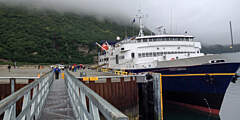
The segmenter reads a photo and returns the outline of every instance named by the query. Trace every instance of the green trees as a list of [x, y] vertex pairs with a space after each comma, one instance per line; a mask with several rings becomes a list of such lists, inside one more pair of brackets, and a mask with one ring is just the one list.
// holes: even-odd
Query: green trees
[[[0, 4], [0, 58], [9, 60], [14, 61], [32, 63], [92, 63], [94, 62], [93, 58], [96, 54], [96, 46], [94, 45], [96, 41], [107, 40], [115, 40], [117, 36], [125, 37], [125, 30], [128, 29], [128, 30], [132, 29], [131, 27], [117, 24], [106, 20], [101, 22], [97, 21], [94, 17], [86, 16], [80, 16], [76, 14], [70, 13], [59, 13], [54, 11], [46, 10], [40, 10], [31, 8], [27, 8], [12, 6], [8, 6], [1, 3]], [[86, 46], [88, 50], [84, 50], [81, 46]]]

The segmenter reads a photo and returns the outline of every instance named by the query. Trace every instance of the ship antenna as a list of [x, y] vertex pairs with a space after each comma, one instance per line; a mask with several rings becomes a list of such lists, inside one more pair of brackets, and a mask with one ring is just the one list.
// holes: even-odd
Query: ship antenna
[[162, 34], [162, 30], [164, 27], [165, 26], [160, 26], [156, 28], [160, 35]]
[[139, 36], [140, 37], [144, 36], [143, 29], [144, 27], [142, 22], [142, 18], [144, 18], [144, 15], [142, 14], [141, 10], [142, 9], [138, 10], [138, 15], [136, 15], [136, 18], [140, 19], [139, 20], [140, 29], [138, 37]]
[[230, 48], [233, 48], [233, 39], [232, 26], [231, 21], [229, 22], [230, 28], [231, 40], [231, 44]]

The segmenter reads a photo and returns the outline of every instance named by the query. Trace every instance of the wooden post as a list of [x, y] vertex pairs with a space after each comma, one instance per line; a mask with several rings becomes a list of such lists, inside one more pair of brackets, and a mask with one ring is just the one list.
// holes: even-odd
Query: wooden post
[[138, 84], [138, 88], [139, 104], [139, 120], [154, 120], [154, 115], [152, 114], [154, 114], [153, 91], [153, 79], [148, 79], [148, 81], [144, 75], [144, 77], [140, 76], [142, 77], [137, 77]]
[[142, 78], [137, 78], [138, 85], [139, 103], [139, 120], [163, 120], [163, 111], [162, 92], [162, 79], [161, 74], [157, 73], [152, 73], [154, 74], [149, 74], [144, 77], [144, 81]]
[[161, 74], [155, 73], [153, 75], [153, 83], [154, 97], [153, 95], [154, 99], [154, 119], [157, 120], [163, 120], [163, 108], [162, 93], [162, 78]]

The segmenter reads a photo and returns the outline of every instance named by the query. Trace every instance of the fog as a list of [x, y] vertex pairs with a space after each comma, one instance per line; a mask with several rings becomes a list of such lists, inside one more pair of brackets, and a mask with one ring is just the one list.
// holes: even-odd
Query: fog
[[9, 2], [13, 3], [17, 5], [21, 4], [42, 9], [47, 8], [53, 9], [62, 12], [75, 12], [73, 13], [92, 15], [98, 18], [99, 20], [104, 19], [110, 19], [120, 23], [131, 24], [134, 17], [138, 13], [138, 9], [141, 8], [145, 16], [144, 21], [144, 25], [152, 31], [157, 32], [156, 27], [163, 26], [167, 29], [168, 33], [175, 34], [182, 34], [186, 31], [196, 37], [196, 40], [200, 41], [204, 44], [220, 44], [225, 45], [230, 43], [229, 21], [232, 21], [234, 40], [235, 43], [240, 43], [240, 23], [239, 25], [240, 18], [240, 14], [238, 14], [240, 7], [237, 6], [240, 5], [240, 1], [236, 0], [203, 0], [199, 1], [193, 0], [0, 0], [1, 1]]

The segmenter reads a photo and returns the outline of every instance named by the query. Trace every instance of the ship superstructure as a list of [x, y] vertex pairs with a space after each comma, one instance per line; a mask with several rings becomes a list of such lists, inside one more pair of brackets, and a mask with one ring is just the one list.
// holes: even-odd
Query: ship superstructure
[[110, 49], [105, 52], [101, 56], [99, 52], [99, 58], [98, 60], [100, 65], [106, 63], [108, 63], [108, 68], [117, 69], [136, 69], [149, 68], [153, 68], [157, 67], [157, 62], [164, 61], [175, 60], [193, 57], [203, 56], [204, 54], [200, 52], [201, 48], [201, 43], [199, 42], [194, 41], [194, 37], [190, 35], [169, 35], [165, 34], [167, 35], [159, 35], [149, 36], [135, 37], [123, 40], [109, 47]]
[[163, 95], [164, 101], [172, 101], [175, 103], [186, 106], [213, 114], [218, 115], [226, 91], [231, 81], [237, 78], [236, 72], [240, 65], [240, 63], [229, 62], [227, 58], [220, 55], [206, 55], [201, 52], [201, 43], [196, 41], [195, 40], [194, 36], [187, 34], [178, 35], [168, 34], [164, 32], [158, 35], [143, 35], [143, 26], [141, 20], [143, 18], [140, 14], [139, 18], [140, 30], [138, 36], [122, 40], [112, 44], [105, 42], [102, 46], [97, 43], [97, 45], [103, 49], [98, 54], [98, 63], [100, 66], [114, 70], [124, 70], [131, 73], [155, 72], [167, 76], [162, 78], [163, 80]]

